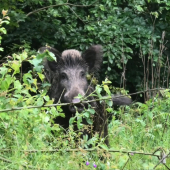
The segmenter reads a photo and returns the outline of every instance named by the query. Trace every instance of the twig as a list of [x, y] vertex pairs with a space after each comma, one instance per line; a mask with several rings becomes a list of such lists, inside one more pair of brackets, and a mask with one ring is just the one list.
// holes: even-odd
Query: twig
[[130, 157], [128, 152], [128, 157], [129, 155], [128, 159], [122, 169], [123, 170], [124, 170], [124, 169], [131, 158]]
[[[110, 100], [108, 99], [112, 100], [114, 98], [120, 98], [126, 96], [130, 96], [142, 93], [144, 93], [148, 91], [163, 90], [166, 88], [156, 88], [154, 89], [150, 89], [142, 91], [136, 92], [137, 93], [133, 93], [126, 95], [122, 95], [111, 97], [112, 96], [107, 96], [100, 99], [95, 99], [86, 101], [82, 101], [76, 104], [83, 103], [89, 103], [97, 101], [106, 100]], [[54, 104], [48, 105], [36, 106], [20, 107], [13, 108], [9, 109], [6, 109], [0, 110], [0, 114], [2, 112], [14, 111], [16, 110], [29, 109], [38, 108], [47, 107], [62, 106], [64, 106], [72, 104], [73, 103], [63, 103], [59, 104]]]
[[61, 98], [65, 90], [65, 88], [64, 88], [61, 94], [57, 103], [57, 104], [60, 103]]
[[73, 9], [69, 6], [70, 10], [74, 13], [77, 18], [79, 18], [79, 20], [80, 20], [85, 24], [83, 20], [84, 19], [81, 19]]
[[52, 7], [65, 6], [67, 5], [68, 6], [83, 7], [88, 7], [92, 6], [97, 2], [93, 3], [89, 5], [79, 5], [68, 3], [64, 3], [56, 5], [52, 5], [41, 8], [38, 9], [28, 13], [26, 16], [27, 17], [30, 15], [34, 14], [32, 13], [37, 13], [38, 12], [46, 9]]
[[170, 169], [165, 163], [164, 166], [169, 170], [170, 170]]

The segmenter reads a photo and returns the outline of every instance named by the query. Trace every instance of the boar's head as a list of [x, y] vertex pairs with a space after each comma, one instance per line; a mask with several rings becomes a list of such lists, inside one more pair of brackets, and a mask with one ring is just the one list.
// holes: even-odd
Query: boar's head
[[[87, 90], [90, 89], [89, 86], [86, 76], [89, 73], [97, 72], [99, 70], [102, 63], [102, 47], [99, 45], [93, 45], [83, 53], [73, 49], [64, 51], [60, 54], [56, 49], [49, 47], [41, 47], [39, 50], [41, 53], [47, 50], [55, 54], [56, 60], [57, 61], [50, 61], [46, 60], [44, 63], [45, 74], [47, 79], [51, 84], [51, 87], [49, 91], [49, 95], [50, 97], [55, 99], [55, 103], [56, 103], [60, 100], [61, 103], [78, 103], [79, 99], [74, 98], [79, 94], [83, 96], [84, 96], [88, 94]], [[81, 104], [76, 104], [77, 108], [80, 113], [82, 111], [84, 106]], [[71, 105], [67, 108], [73, 113], [75, 113], [76, 109], [73, 105]]]

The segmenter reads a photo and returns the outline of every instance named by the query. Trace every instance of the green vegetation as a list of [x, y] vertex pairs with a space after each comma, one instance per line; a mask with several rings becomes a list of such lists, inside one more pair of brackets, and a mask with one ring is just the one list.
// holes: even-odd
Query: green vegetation
[[[2, 12], [0, 23], [0, 59], [1, 59], [0, 70], [0, 169], [4, 170], [11, 169], [42, 169], [51, 170], [56, 169], [71, 170], [100, 169], [104, 170], [121, 169], [170, 169], [170, 163], [169, 153], [170, 145], [170, 119], [169, 115], [170, 105], [169, 78], [169, 54], [170, 44], [168, 41], [170, 37], [169, 26], [170, 28], [170, 2], [163, 0], [138, 0], [134, 1], [118, 0], [104, 0], [100, 1], [82, 0], [80, 3], [74, 0], [66, 1], [57, 0], [53, 1], [49, 0], [27, 0], [29, 1], [15, 0], [10, 1], [2, 0], [0, 8]], [[101, 101], [105, 99], [101, 96], [104, 94], [110, 95], [110, 91], [118, 91], [112, 86], [125, 87], [131, 92], [147, 90], [139, 95], [144, 97], [145, 103], [135, 102], [130, 106], [126, 106], [113, 110], [109, 97], [105, 100], [106, 104], [105, 109], [109, 116], [109, 134], [110, 146], [108, 147], [103, 143], [104, 139], [98, 137], [97, 133], [90, 139], [85, 135], [83, 139], [79, 137], [84, 127], [82, 123], [82, 117], [85, 117], [90, 126], [92, 124], [91, 117], [94, 113], [94, 109], [90, 107], [81, 114], [77, 113], [75, 117], [70, 120], [70, 127], [66, 130], [62, 128], [54, 122], [54, 118], [58, 116], [64, 117], [60, 104], [53, 105], [53, 101], [46, 95], [50, 84], [46, 82], [43, 72], [42, 62], [45, 55], [36, 53], [38, 48], [46, 44], [56, 47], [60, 51], [70, 48], [78, 49], [82, 51], [92, 44], [101, 44], [104, 49], [104, 65], [100, 78], [104, 81], [96, 85], [96, 93]], [[72, 123], [77, 123], [78, 128], [77, 132], [73, 131]], [[166, 88], [158, 91], [149, 91], [152, 89], [161, 87]], [[53, 60], [53, 55], [47, 52], [49, 59]], [[88, 148], [89, 144], [93, 148]]]

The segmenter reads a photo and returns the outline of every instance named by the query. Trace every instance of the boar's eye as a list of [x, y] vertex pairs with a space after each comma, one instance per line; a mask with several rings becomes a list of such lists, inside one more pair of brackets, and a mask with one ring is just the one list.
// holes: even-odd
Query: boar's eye
[[83, 78], [85, 77], [85, 72], [81, 71], [80, 75], [82, 79]]
[[67, 78], [67, 77], [66, 73], [61, 73], [61, 76], [60, 76], [62, 80], [68, 79]]

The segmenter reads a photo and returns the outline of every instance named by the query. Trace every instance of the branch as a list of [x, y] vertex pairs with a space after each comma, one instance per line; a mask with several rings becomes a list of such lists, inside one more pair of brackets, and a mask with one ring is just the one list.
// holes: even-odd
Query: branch
[[26, 16], [27, 17], [30, 15], [34, 14], [32, 13], [37, 13], [38, 12], [46, 9], [52, 7], [65, 6], [70, 6], [81, 7], [85, 8], [83, 7], [88, 7], [92, 6], [97, 2], [95, 2], [90, 5], [77, 5], [69, 3], [65, 3], [56, 5], [52, 5], [41, 8], [38, 9], [28, 13]]
[[[145, 93], [145, 92], [150, 91], [162, 90], [165, 88], [156, 88], [154, 89], [149, 89], [144, 91], [140, 91], [135, 93], [133, 93], [126, 95], [121, 95], [113, 97], [109, 96], [104, 97], [99, 99], [95, 99], [86, 101], [82, 101], [78, 103], [75, 104], [86, 103], [89, 103], [98, 101], [107, 100], [112, 100], [114, 98], [120, 98], [126, 96], [131, 96], [136, 94]], [[73, 104], [75, 103], [64, 103], [58, 104], [58, 103], [56, 104], [47, 105], [37, 106], [33, 106], [23, 107], [19, 107], [8, 109], [6, 109], [0, 110], [0, 114], [2, 112], [14, 111], [16, 110], [29, 109], [38, 108], [47, 107], [62, 106], [71, 105], [69, 104]]]
[[[113, 152], [119, 152], [121, 153], [134, 154], [132, 155], [136, 154], [149, 155], [159, 157], [160, 155], [153, 153], [148, 153], [133, 151], [125, 151], [110, 149], [104, 151]], [[101, 151], [105, 149], [94, 148], [92, 149], [85, 149], [79, 148], [81, 149], [67, 149], [64, 151], [69, 152], [73, 152], [86, 151], [90, 152], [95, 151]], [[62, 150], [60, 149], [54, 149], [52, 150], [18, 150], [21, 152], [28, 152], [32, 153], [37, 152], [58, 152]], [[7, 149], [1, 149], [0, 152], [8, 152], [13, 150]]]
[[[64, 106], [69, 105], [74, 103], [62, 103], [60, 104], [53, 104], [49, 105], [35, 106], [22, 107], [18, 107], [9, 109], [6, 109], [0, 110], [0, 114], [2, 112], [14, 111], [16, 110], [29, 109], [36, 108], [47, 107], [62, 106]], [[87, 101], [83, 101], [75, 104], [84, 103], [89, 103], [97, 101], [104, 100], [112, 99], [112, 97], [110, 96], [106, 96], [108, 97], [105, 97], [101, 99], [96, 99]], [[125, 95], [120, 95], [122, 96], [117, 96], [116, 98], [124, 96]]]
[[79, 20], [80, 20], [84, 23], [83, 19], [81, 19], [73, 9], [69, 6], [70, 10], [74, 13], [77, 18], [79, 18]]
[[124, 170], [124, 169], [131, 158], [129, 155], [129, 152], [128, 155], [129, 156], [128, 159], [122, 169], [123, 170]]

